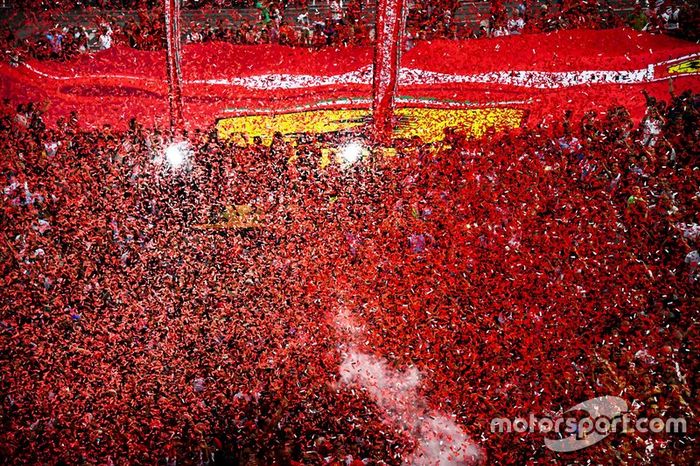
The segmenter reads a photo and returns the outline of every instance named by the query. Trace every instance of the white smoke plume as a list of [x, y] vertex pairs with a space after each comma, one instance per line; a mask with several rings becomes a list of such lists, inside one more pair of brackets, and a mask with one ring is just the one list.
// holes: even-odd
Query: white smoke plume
[[383, 358], [360, 352], [351, 348], [345, 354], [340, 370], [341, 379], [345, 384], [358, 386], [364, 389], [385, 413], [387, 423], [402, 430], [415, 440], [417, 446], [410, 456], [404, 459], [404, 465], [423, 466], [464, 466], [478, 464], [482, 458], [481, 450], [452, 419], [444, 414], [428, 408], [427, 403], [418, 393], [421, 377], [420, 372], [414, 367], [402, 372], [392, 369]]

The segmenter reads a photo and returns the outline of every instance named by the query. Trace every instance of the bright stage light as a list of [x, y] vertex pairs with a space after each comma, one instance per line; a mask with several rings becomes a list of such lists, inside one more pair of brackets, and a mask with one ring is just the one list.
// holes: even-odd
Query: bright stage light
[[174, 169], [178, 169], [179, 168], [186, 163], [189, 153], [189, 148], [186, 141], [181, 142], [173, 143], [165, 149], [165, 158], [170, 167]]
[[362, 158], [363, 154], [363, 146], [357, 142], [350, 142], [341, 149], [340, 154], [343, 163], [347, 165], [351, 165], [357, 162]]

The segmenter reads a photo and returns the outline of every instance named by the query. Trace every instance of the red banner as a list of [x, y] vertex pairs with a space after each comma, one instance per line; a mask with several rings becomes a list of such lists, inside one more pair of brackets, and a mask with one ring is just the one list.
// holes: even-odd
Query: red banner
[[[578, 112], [590, 109], [602, 111], [611, 105], [626, 105], [637, 119], [644, 111], [643, 88], [659, 98], [668, 98], [668, 90], [700, 89], [699, 71], [694, 64], [700, 56], [700, 45], [663, 36], [640, 33], [627, 29], [602, 31], [578, 30], [467, 41], [437, 41], [420, 43], [403, 54], [398, 79], [397, 107], [471, 108], [495, 107], [526, 108], [538, 119], [557, 117], [567, 108]], [[317, 109], [371, 107], [372, 69], [372, 49], [351, 47], [316, 51], [275, 45], [245, 46], [217, 43], [184, 46], [182, 59], [183, 97], [186, 125], [189, 129], [208, 127], [218, 118], [250, 114], [265, 114]], [[145, 124], [166, 127], [169, 121], [165, 57], [165, 52], [142, 52], [117, 46], [110, 50], [81, 56], [66, 63], [29, 61], [15, 68], [0, 63], [1, 80], [0, 95], [15, 102], [50, 100], [46, 120], [50, 124], [77, 109], [84, 124], [125, 126], [129, 118], [137, 117]]]

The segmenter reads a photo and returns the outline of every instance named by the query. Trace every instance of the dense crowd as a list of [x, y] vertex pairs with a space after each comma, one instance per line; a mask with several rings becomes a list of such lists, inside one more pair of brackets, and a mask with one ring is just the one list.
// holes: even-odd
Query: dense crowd
[[[410, 426], [399, 424], [362, 388], [341, 382], [338, 369], [349, 346], [377, 356], [399, 371], [414, 366], [424, 375], [420, 392], [431, 408], [454, 415], [491, 464], [540, 464], [554, 459], [537, 434], [497, 434], [488, 430], [491, 418], [557, 414], [586, 399], [609, 394], [624, 397], [636, 416], [693, 417], [697, 410], [697, 362], [700, 213], [700, 96], [686, 91], [668, 103], [648, 98], [648, 113], [636, 126], [623, 107], [575, 120], [568, 113], [553, 127], [527, 122], [519, 129], [473, 141], [456, 128], [439, 144], [424, 144], [418, 139], [396, 141], [394, 152], [375, 148], [356, 165], [333, 163], [322, 169], [319, 160], [358, 135], [303, 135], [293, 142], [277, 134], [269, 146], [257, 138], [244, 147], [217, 138], [215, 131], [186, 134], [191, 153], [178, 169], [162, 157], [169, 135], [132, 121], [128, 131], [80, 129], [78, 115], [56, 123], [43, 121], [41, 105], [2, 106], [0, 137], [2, 192], [0, 259], [0, 456], [14, 463], [55, 464], [400, 464], [415, 447]], [[626, 433], [578, 453], [565, 454], [558, 459], [627, 464], [691, 464], [695, 449], [688, 435]], [[256, 223], [240, 231], [230, 224], [234, 212], [255, 212]], [[363, 330], [348, 333], [347, 322]]]
[[[410, 47], [415, 41], [439, 39], [470, 39], [576, 28], [608, 28], [626, 25], [651, 32], [666, 32], [695, 41], [700, 21], [700, 8], [692, 4], [674, 2], [636, 3], [633, 13], [616, 11], [606, 2], [573, 1], [548, 3], [491, 1], [485, 10], [477, 3], [466, 3], [455, 0], [428, 1], [414, 0], [407, 4], [406, 46]], [[238, 9], [219, 10], [227, 5], [201, 5], [201, 16], [186, 16], [181, 30], [184, 43], [221, 41], [238, 44], [277, 44], [308, 47], [345, 46], [369, 46], [375, 38], [373, 2], [362, 0], [322, 0], [307, 2], [263, 1], [257, 0], [245, 5], [228, 5], [233, 7], [246, 6], [256, 13], [250, 14]], [[31, 31], [37, 28], [31, 24], [50, 24], [52, 28], [27, 35], [16, 32], [17, 21], [1, 21], [0, 43], [10, 56], [27, 55], [39, 58], [65, 59], [83, 52], [108, 48], [114, 43], [125, 44], [140, 50], [160, 50], [164, 48], [164, 16], [161, 2], [151, 5], [142, 1], [115, 3], [104, 2], [87, 23], [66, 22], [66, 10], [55, 6], [42, 13], [28, 10], [23, 13], [24, 27]]]
[[[162, 0], [43, 0], [24, 0], [20, 2], [14, 2], [26, 7], [46, 11], [61, 9], [65, 11], [76, 10], [87, 8], [119, 10], [117, 9], [153, 9], [162, 6]], [[261, 0], [182, 0], [182, 7], [186, 9], [227, 8], [240, 8], [253, 7]], [[280, 0], [279, 3], [285, 6], [300, 6], [315, 5], [317, 1], [320, 2], [327, 0]]]

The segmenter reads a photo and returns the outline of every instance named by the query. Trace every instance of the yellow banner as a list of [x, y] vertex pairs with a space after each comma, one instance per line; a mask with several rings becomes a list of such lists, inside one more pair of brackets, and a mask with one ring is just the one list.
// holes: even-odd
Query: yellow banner
[[[217, 123], [218, 136], [222, 139], [234, 139], [243, 146], [251, 143], [254, 137], [261, 137], [264, 144], [269, 145], [274, 134], [278, 132], [287, 137], [302, 134], [318, 134], [358, 130], [371, 120], [371, 110], [361, 109], [359, 110], [321, 110], [271, 115], [242, 116], [223, 119]], [[519, 126], [523, 116], [523, 110], [506, 108], [468, 109], [399, 108], [394, 112], [399, 122], [394, 132], [394, 138], [406, 138], [419, 137], [426, 143], [432, 143], [443, 140], [445, 128], [454, 128], [463, 132], [472, 137], [481, 137], [489, 129], [501, 130]]]

